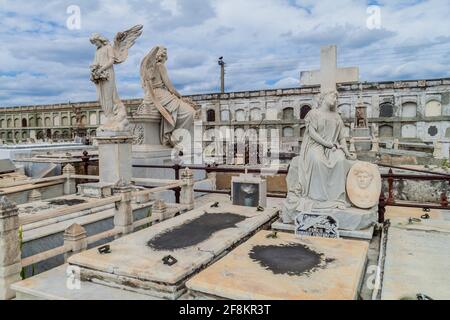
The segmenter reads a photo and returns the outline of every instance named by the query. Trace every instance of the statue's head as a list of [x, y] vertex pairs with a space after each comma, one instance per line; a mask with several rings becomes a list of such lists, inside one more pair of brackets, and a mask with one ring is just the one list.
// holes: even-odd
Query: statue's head
[[90, 37], [90, 42], [99, 48], [109, 43], [108, 39], [107, 39], [98, 33], [93, 33]]
[[319, 102], [318, 104], [320, 108], [323, 108], [332, 111], [336, 111], [337, 101], [338, 95], [337, 91], [330, 91], [325, 93], [321, 93], [319, 96]]
[[156, 60], [159, 62], [165, 63], [167, 60], [168, 59], [167, 48], [166, 48], [162, 46], [158, 46], [158, 50], [156, 56]]
[[357, 183], [360, 188], [363, 189], [367, 189], [371, 183], [373, 179], [373, 175], [370, 171], [364, 170], [360, 169], [362, 170], [356, 170], [355, 173], [357, 179]]

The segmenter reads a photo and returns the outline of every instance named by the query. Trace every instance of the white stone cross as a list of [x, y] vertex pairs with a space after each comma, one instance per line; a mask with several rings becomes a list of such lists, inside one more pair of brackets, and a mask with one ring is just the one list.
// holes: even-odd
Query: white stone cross
[[336, 45], [321, 46], [320, 65], [321, 65], [320, 70], [306, 71], [301, 72], [300, 77], [300, 83], [303, 85], [315, 85], [320, 84], [321, 88], [320, 89], [321, 93], [323, 93], [336, 90], [336, 84], [339, 83], [355, 82], [359, 81], [359, 68], [355, 67], [337, 68], [337, 49]]

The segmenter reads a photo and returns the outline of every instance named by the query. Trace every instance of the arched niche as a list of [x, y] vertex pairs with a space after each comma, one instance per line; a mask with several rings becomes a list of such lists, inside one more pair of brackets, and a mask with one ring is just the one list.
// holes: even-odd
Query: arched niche
[[382, 137], [393, 137], [393, 127], [390, 125], [384, 124], [379, 126], [379, 136]]
[[283, 127], [282, 132], [282, 137], [293, 137], [294, 135], [294, 131], [293, 127], [287, 126], [288, 127]]
[[284, 120], [293, 120], [294, 118], [294, 108], [290, 107], [287, 107], [283, 109], [283, 113], [282, 118]]
[[431, 100], [427, 102], [425, 106], [425, 116], [428, 117], [432, 117], [441, 116], [442, 114], [442, 106], [440, 102], [436, 100]]
[[401, 114], [402, 118], [409, 118], [416, 117], [417, 115], [417, 103], [413, 102], [406, 102], [402, 104], [402, 110]]
[[237, 109], [235, 113], [235, 117], [236, 121], [246, 121], [245, 116], [245, 111], [242, 109]]
[[221, 117], [221, 121], [230, 121], [230, 110], [226, 109], [222, 109], [224, 110], [221, 110], [220, 117]]
[[250, 121], [258, 121], [262, 120], [262, 116], [261, 109], [256, 107], [255, 107], [250, 110]]
[[380, 112], [379, 117], [393, 117], [394, 115], [394, 107], [392, 103], [390, 102], [387, 102], [380, 104], [379, 108]]
[[209, 122], [215, 122], [216, 115], [215, 114], [215, 110], [213, 109], [208, 109], [206, 113], [206, 121]]
[[311, 109], [311, 106], [307, 105], [303, 105], [300, 109], [300, 119], [305, 119], [306, 115], [308, 114]]
[[89, 124], [92, 125], [97, 125], [97, 114], [95, 112], [91, 112], [93, 113], [90, 113], [89, 118]]

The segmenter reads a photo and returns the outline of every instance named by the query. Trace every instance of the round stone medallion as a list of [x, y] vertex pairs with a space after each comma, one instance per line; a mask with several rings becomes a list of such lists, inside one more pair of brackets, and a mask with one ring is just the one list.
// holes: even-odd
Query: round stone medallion
[[378, 204], [378, 202], [381, 190], [381, 176], [377, 166], [369, 162], [357, 161], [350, 170], [347, 177], [346, 183], [347, 195], [352, 204], [359, 208], [366, 209], [370, 208]]

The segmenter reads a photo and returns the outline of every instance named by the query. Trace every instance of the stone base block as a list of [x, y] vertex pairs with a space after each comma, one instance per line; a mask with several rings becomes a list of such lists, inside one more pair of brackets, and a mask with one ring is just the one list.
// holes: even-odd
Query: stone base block
[[78, 194], [82, 195], [83, 196], [97, 198], [102, 198], [110, 196], [113, 194], [113, 184], [103, 183], [84, 183], [86, 184], [82, 184], [78, 185]]
[[0, 300], [8, 300], [13, 298], [16, 296], [16, 292], [10, 288], [12, 284], [22, 280], [17, 272], [16, 274], [10, 275], [11, 276], [0, 277]]
[[[352, 231], [348, 230], [338, 229], [340, 237], [347, 238], [353, 238], [358, 239], [371, 240], [373, 236], [374, 229], [374, 225], [370, 227], [365, 229], [359, 230], [354, 230]], [[287, 224], [283, 223], [280, 219], [271, 225], [272, 230], [287, 232], [294, 233], [296, 227], [292, 224]]]
[[337, 220], [339, 225], [339, 229], [352, 231], [366, 229], [372, 226], [377, 222], [378, 218], [377, 206], [370, 209], [361, 209], [353, 207], [348, 208], [344, 209], [314, 209], [310, 212], [313, 214], [324, 215], [328, 215], [333, 217]]

